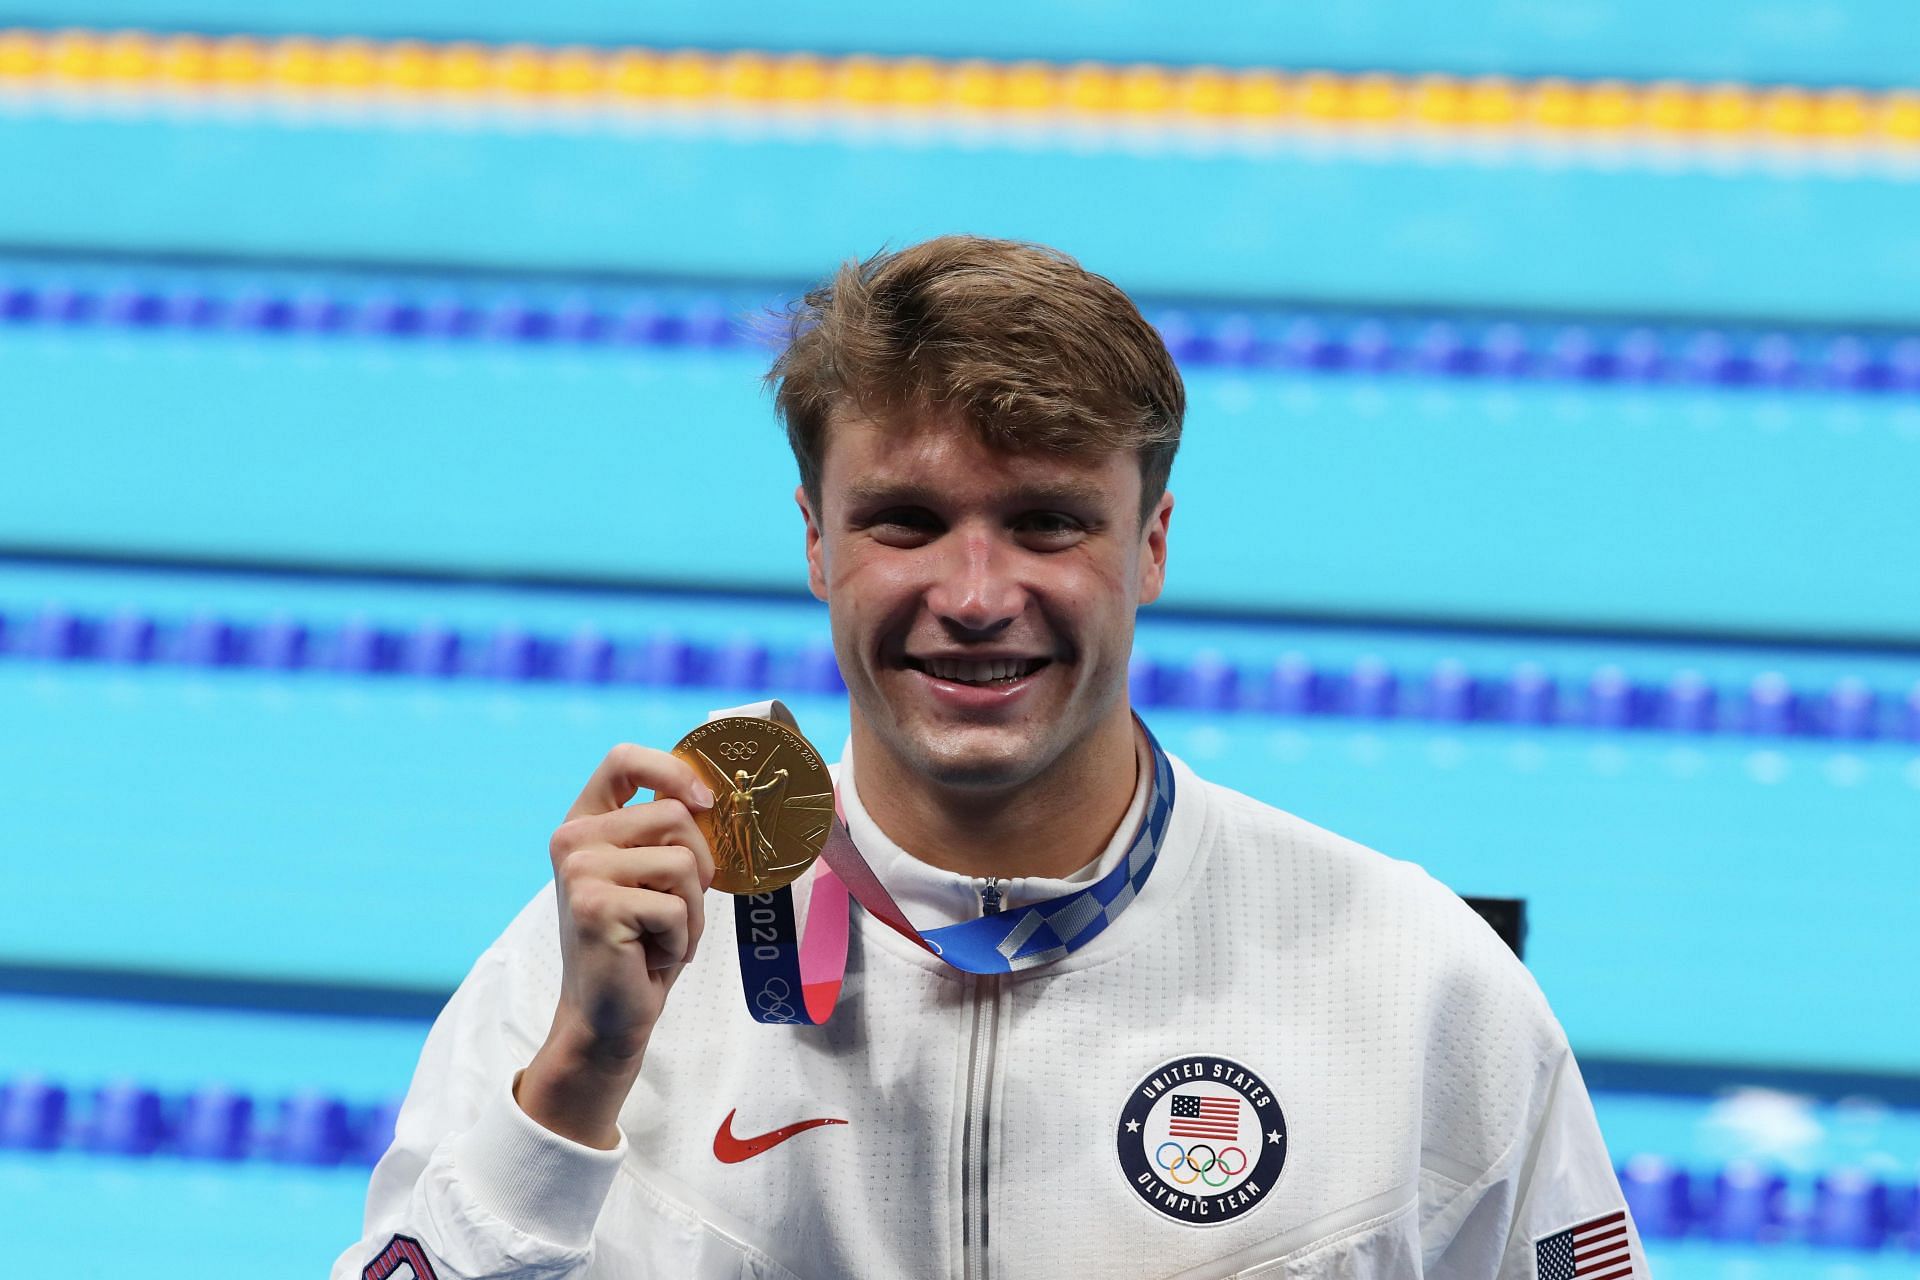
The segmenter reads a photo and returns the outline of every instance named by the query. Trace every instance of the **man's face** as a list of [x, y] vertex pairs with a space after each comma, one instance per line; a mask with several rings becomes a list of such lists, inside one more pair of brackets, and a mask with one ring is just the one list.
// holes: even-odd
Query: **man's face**
[[1076, 456], [997, 452], [953, 419], [919, 419], [900, 429], [837, 413], [827, 435], [818, 511], [801, 490], [812, 591], [828, 603], [837, 657], [850, 692], [857, 738], [863, 728], [900, 766], [942, 786], [998, 790], [1021, 785], [1039, 776], [1110, 718], [1127, 716], [1127, 674], [1136, 608], [1157, 598], [1163, 583], [1171, 496], [1163, 495], [1143, 525], [1139, 460], [1129, 452]]

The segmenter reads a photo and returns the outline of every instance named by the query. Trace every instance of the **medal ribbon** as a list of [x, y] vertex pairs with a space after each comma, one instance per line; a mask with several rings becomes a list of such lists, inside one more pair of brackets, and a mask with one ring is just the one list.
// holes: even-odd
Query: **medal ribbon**
[[[1094, 939], [1131, 903], [1150, 876], [1172, 814], [1175, 787], [1171, 763], [1150, 730], [1135, 716], [1149, 749], [1152, 771], [1145, 809], [1120, 861], [1094, 884], [1060, 897], [925, 931], [912, 925], [856, 847], [846, 826], [837, 788], [834, 820], [813, 871], [805, 932], [798, 931], [791, 888], [735, 897], [735, 917], [745, 998], [751, 1015], [761, 1022], [820, 1025], [830, 1018], [843, 982], [847, 956], [851, 897], [877, 919], [954, 968], [974, 975], [1018, 972], [1058, 960]], [[714, 715], [758, 715], [798, 728], [783, 703], [773, 701]]]

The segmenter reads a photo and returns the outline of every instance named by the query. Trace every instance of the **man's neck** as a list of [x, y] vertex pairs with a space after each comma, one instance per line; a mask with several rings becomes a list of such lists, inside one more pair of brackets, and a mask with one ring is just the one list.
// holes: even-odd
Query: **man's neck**
[[853, 735], [860, 803], [889, 839], [923, 862], [959, 874], [986, 877], [1066, 877], [1095, 859], [1111, 840], [1130, 805], [1138, 783], [1138, 750], [1132, 713], [1122, 705], [1120, 713], [1103, 721], [1088, 739], [1065, 752], [1048, 771], [1017, 788], [998, 792], [942, 787], [905, 767], [856, 719]]

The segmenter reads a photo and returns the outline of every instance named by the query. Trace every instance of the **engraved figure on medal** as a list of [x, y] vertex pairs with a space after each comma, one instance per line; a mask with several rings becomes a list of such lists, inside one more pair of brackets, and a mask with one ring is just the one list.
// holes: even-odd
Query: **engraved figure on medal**
[[765, 783], [756, 783], [746, 770], [735, 770], [730, 780], [731, 786], [717, 790], [715, 810], [719, 836], [713, 851], [717, 866], [744, 873], [756, 886], [762, 877], [762, 870], [778, 857], [764, 829], [777, 823], [789, 774], [786, 769], [780, 769]]
[[832, 820], [832, 791], [796, 792], [796, 775], [800, 786], [830, 784], [823, 765], [804, 738], [780, 725], [738, 717], [710, 723], [687, 735], [674, 752], [697, 767], [716, 795], [712, 811], [695, 816], [714, 853], [717, 887], [735, 894], [763, 892], [786, 885], [811, 865], [825, 839]]

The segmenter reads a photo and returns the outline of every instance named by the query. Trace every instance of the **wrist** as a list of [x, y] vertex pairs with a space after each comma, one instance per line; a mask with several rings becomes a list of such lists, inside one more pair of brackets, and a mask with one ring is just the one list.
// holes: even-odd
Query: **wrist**
[[610, 1045], [556, 1019], [555, 1026], [530, 1063], [516, 1078], [512, 1095], [522, 1111], [548, 1130], [587, 1146], [609, 1151], [619, 1143], [618, 1115], [638, 1075], [646, 1044]]

